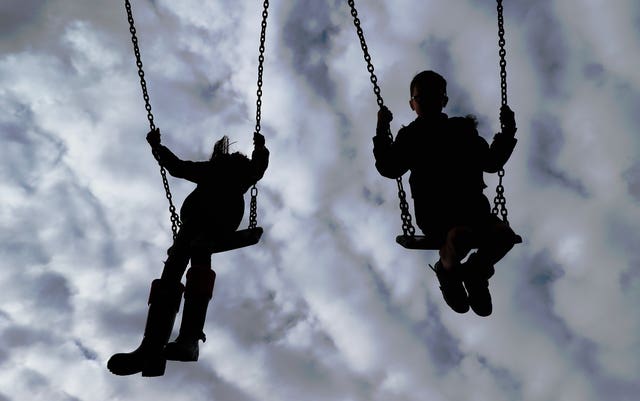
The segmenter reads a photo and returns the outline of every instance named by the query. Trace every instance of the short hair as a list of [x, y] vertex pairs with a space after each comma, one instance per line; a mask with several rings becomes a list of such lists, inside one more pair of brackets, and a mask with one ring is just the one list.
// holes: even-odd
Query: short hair
[[415, 75], [411, 81], [410, 86], [410, 94], [413, 95], [413, 91], [415, 87], [425, 88], [426, 87], [440, 91], [442, 95], [446, 95], [446, 89], [447, 83], [445, 79], [439, 74], [431, 70], [425, 70]]

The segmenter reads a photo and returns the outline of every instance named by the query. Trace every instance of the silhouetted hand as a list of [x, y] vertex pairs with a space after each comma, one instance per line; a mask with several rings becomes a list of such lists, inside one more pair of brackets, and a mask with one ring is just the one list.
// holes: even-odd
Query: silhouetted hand
[[508, 105], [501, 106], [500, 116], [500, 120], [501, 124], [504, 128], [502, 133], [510, 136], [514, 136], [517, 130], [514, 112], [510, 109]]
[[148, 133], [146, 137], [147, 142], [151, 145], [152, 149], [153, 148], [160, 145], [161, 141], [160, 132], [159, 128], [156, 128]]
[[388, 127], [390, 123], [393, 119], [393, 115], [389, 109], [385, 106], [383, 106], [379, 109], [378, 114], [378, 126], [379, 128], [383, 128]]
[[265, 146], [265, 138], [262, 134], [256, 133], [254, 133], [253, 139], [254, 147], [259, 148], [261, 148]]
[[389, 129], [389, 125], [393, 119], [393, 115], [390, 110], [386, 106], [382, 106], [378, 112], [378, 123], [376, 131], [379, 133], [385, 131]]

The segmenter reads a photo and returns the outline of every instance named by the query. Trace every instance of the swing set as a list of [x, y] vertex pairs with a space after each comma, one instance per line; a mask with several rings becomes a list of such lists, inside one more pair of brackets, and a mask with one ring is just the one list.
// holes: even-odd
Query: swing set
[[[405, 248], [416, 250], [439, 250], [442, 244], [436, 240], [423, 235], [416, 235], [403, 186], [402, 177], [396, 178], [401, 216], [403, 234], [396, 237], [396, 242]], [[348, 3], [366, 64], [378, 106], [382, 108], [384, 104], [374, 67], [372, 63], [357, 10], [355, 6], [354, 0], [348, 0]], [[506, 59], [504, 21], [502, 0], [497, 0], [497, 4], [499, 45], [501, 89], [501, 106], [507, 105]], [[498, 172], [499, 181], [497, 185], [492, 214], [497, 216], [499, 212], [504, 223], [509, 225], [503, 182], [505, 172], [502, 167]], [[513, 239], [514, 244], [522, 243], [522, 238], [517, 234]], [[390, 130], [386, 134], [393, 140]], [[505, 127], [501, 125], [502, 130]]]
[[[253, 245], [260, 241], [264, 228], [257, 226], [257, 202], [258, 188], [254, 185], [251, 189], [251, 194], [249, 224], [247, 228], [238, 230], [230, 235], [214, 239], [210, 245], [210, 253], [218, 253]], [[396, 236], [396, 242], [405, 248], [409, 249], [436, 250], [440, 248], [441, 244], [433, 239], [422, 235], [416, 235], [408, 205], [401, 177], [396, 179], [397, 185], [402, 224], [402, 235]], [[138, 73], [150, 131], [156, 128], [147, 88], [130, 0], [125, 0], [125, 5]], [[255, 133], [259, 135], [261, 128], [261, 114], [265, 43], [269, 1], [264, 0], [263, 5], [259, 50], [257, 88]], [[372, 63], [354, 0], [347, 0], [359, 40], [378, 106], [382, 108], [384, 104], [374, 67]], [[499, 60], [501, 84], [501, 106], [507, 105], [506, 56], [504, 22], [502, 0], [497, 0]], [[493, 207], [491, 213], [497, 217], [498, 213], [505, 224], [509, 225], [503, 182], [504, 169], [500, 169], [498, 173], [499, 180], [496, 189]], [[172, 200], [172, 196], [164, 167], [160, 166], [160, 172], [169, 206], [172, 233], [174, 241], [182, 224]], [[513, 239], [513, 244], [522, 243], [522, 238], [517, 234]], [[388, 131], [389, 138], [393, 139], [392, 133]], [[154, 157], [158, 160], [158, 155], [154, 153]]]
[[[257, 200], [258, 190], [255, 184], [251, 188], [250, 212], [248, 228], [235, 231], [234, 233], [216, 238], [211, 241], [209, 249], [210, 253], [218, 253], [253, 245], [258, 243], [263, 233], [263, 228], [257, 225]], [[156, 129], [145, 78], [131, 4], [129, 0], [125, 0], [125, 5], [138, 73], [149, 126], [151, 131]], [[265, 45], [269, 0], [264, 0], [263, 6], [259, 49], [256, 110], [255, 134], [260, 134], [261, 128], [261, 111]], [[164, 167], [160, 165], [160, 170], [166, 197], [168, 201], [173, 239], [177, 239], [178, 231], [182, 224], [172, 200], [172, 196]], [[154, 156], [159, 162], [159, 157], [154, 151]]]

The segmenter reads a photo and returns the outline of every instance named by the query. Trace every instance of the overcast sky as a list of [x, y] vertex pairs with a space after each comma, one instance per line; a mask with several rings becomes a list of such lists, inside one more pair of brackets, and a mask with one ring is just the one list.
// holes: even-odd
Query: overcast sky
[[[217, 282], [205, 329], [207, 338], [197, 363], [170, 362], [163, 378], [115, 377], [105, 367], [110, 354], [135, 349], [143, 332], [149, 283], [159, 275], [172, 232], [158, 168], [144, 139], [148, 129], [122, 0], [2, 0], [0, 12], [0, 401], [202, 400], [455, 401], [566, 401], [635, 400], [640, 392], [640, 135], [640, 3], [636, 0], [505, 0], [509, 102], [516, 113], [519, 143], [507, 167], [505, 182], [511, 226], [525, 239], [497, 267], [491, 282], [495, 313], [489, 318], [454, 314], [442, 300], [435, 275], [425, 266], [438, 260], [435, 252], [405, 250], [393, 242], [401, 227], [395, 183], [376, 174], [372, 153], [377, 107], [346, 0], [273, 0], [269, 11], [262, 125], [272, 157], [268, 172], [259, 184], [259, 223], [266, 231], [259, 245], [213, 256]], [[133, 4], [153, 111], [165, 143], [183, 159], [206, 160], [216, 139], [227, 133], [235, 150], [250, 154], [254, 116], [261, 1], [137, 0]], [[408, 104], [410, 78], [423, 69], [435, 69], [449, 81], [449, 115], [476, 114], [481, 134], [489, 140], [497, 130], [500, 99], [495, 1], [469, 0], [360, 0], [356, 1], [385, 101], [394, 113], [393, 132], [414, 118]], [[175, 202], [179, 205], [194, 185], [171, 178]], [[486, 174], [491, 199], [496, 178]]]

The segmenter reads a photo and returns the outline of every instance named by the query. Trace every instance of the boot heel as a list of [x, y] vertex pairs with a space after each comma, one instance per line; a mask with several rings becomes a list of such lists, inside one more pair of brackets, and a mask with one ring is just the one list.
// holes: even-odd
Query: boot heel
[[177, 340], [168, 344], [167, 345], [164, 350], [164, 356], [166, 360], [170, 360], [184, 362], [194, 362], [198, 361], [199, 355], [199, 351], [198, 340], [191, 342], [187, 342]]
[[163, 376], [165, 372], [166, 368], [166, 359], [161, 356], [150, 358], [145, 361], [141, 374], [144, 377], [152, 377]]

